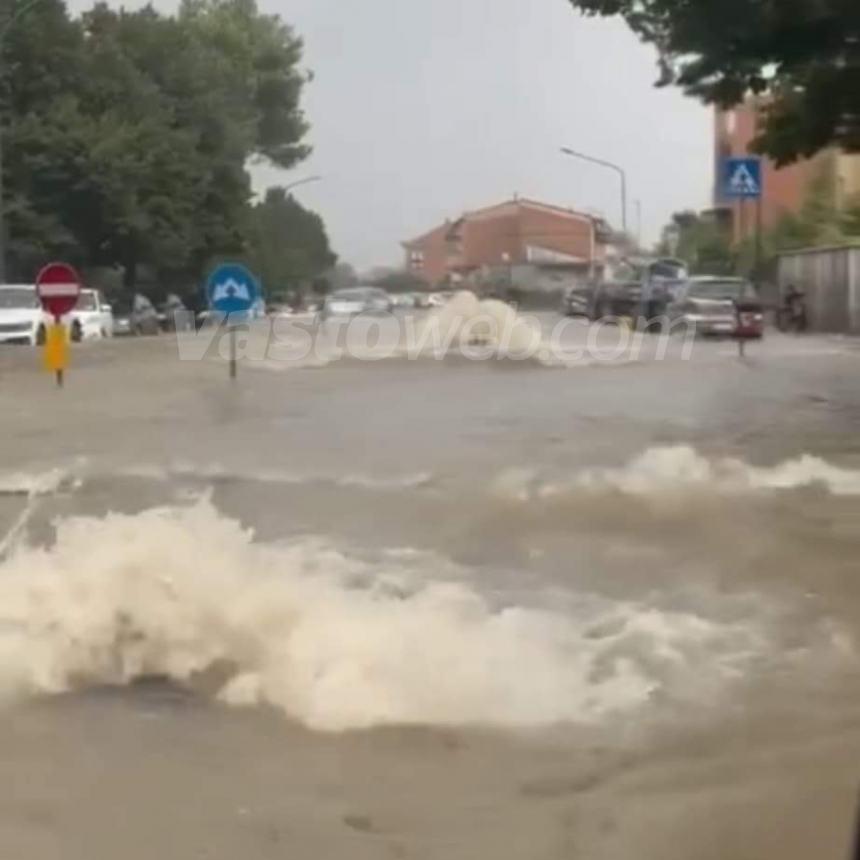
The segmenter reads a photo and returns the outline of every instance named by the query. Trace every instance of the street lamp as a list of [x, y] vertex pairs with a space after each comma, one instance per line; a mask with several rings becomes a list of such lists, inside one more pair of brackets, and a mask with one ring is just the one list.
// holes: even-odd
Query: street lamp
[[0, 30], [0, 284], [5, 283], [6, 277], [4, 198], [2, 149], [3, 119], [2, 111], [5, 82], [3, 78], [3, 50], [8, 33], [17, 20], [41, 0], [27, 0], [13, 12]]
[[299, 186], [320, 181], [324, 178], [319, 175], [315, 175], [302, 179], [301, 179], [284, 186], [284, 191], [285, 193]]
[[618, 173], [621, 181], [621, 197], [622, 229], [626, 237], [627, 231], [627, 195], [626, 174], [623, 168], [616, 164], [605, 160], [587, 155], [566, 147], [562, 147], [561, 152], [568, 156], [581, 159], [613, 170]]

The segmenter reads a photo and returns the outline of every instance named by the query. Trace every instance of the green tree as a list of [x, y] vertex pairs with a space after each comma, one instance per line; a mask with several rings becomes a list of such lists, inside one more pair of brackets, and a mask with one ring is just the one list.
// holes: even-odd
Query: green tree
[[749, 93], [768, 96], [770, 104], [756, 147], [783, 165], [834, 144], [852, 151], [860, 151], [860, 8], [855, 0], [569, 0], [576, 7], [590, 15], [621, 15], [640, 38], [658, 48], [660, 69], [659, 85], [675, 84], [704, 101], [727, 107], [740, 103]]
[[318, 215], [304, 208], [281, 187], [269, 188], [264, 199], [252, 208], [252, 237], [250, 257], [255, 270], [262, 279], [265, 288], [270, 295], [280, 295], [304, 289], [324, 272], [333, 266], [337, 258], [331, 249], [324, 223]]
[[735, 258], [731, 245], [730, 227], [713, 216], [702, 216], [690, 210], [673, 214], [670, 226], [664, 229], [663, 238], [657, 251], [662, 255], [675, 256], [685, 261], [694, 274], [731, 274], [735, 267]]
[[281, 167], [291, 167], [309, 153], [302, 140], [307, 128], [298, 102], [307, 76], [300, 68], [302, 44], [276, 17], [260, 15], [253, 0], [188, 0], [175, 17], [161, 15], [148, 7], [136, 12], [116, 11], [101, 3], [78, 19], [70, 19], [61, 0], [40, 0], [10, 31], [0, 75], [6, 129], [4, 169], [12, 261], [19, 270], [29, 271], [48, 255], [63, 256], [84, 266], [123, 267], [127, 289], [134, 287], [141, 266], [173, 279], [196, 281], [214, 256], [246, 253], [252, 237], [251, 190], [247, 165], [251, 159], [266, 159]]
[[[49, 256], [62, 256], [80, 263], [81, 257], [72, 225], [80, 206], [87, 204], [79, 190], [83, 152], [81, 137], [82, 122], [76, 93], [82, 72], [84, 57], [83, 34], [79, 26], [69, 19], [61, 0], [44, 0], [17, 18], [5, 34], [0, 72], [0, 120], [3, 126], [3, 186], [6, 221], [8, 274], [13, 278], [32, 275], [32, 269]], [[0, 11], [0, 21], [9, 19]]]

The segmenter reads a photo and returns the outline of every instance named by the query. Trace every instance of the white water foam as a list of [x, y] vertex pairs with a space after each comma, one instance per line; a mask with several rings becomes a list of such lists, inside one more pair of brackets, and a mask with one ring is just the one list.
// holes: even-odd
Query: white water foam
[[191, 506], [155, 509], [140, 514], [71, 519], [59, 522], [55, 545], [49, 548], [18, 548], [0, 567], [0, 692], [5, 698], [66, 690], [98, 683], [125, 683], [141, 675], [161, 674], [188, 683], [214, 666], [231, 667], [218, 693], [224, 701], [239, 705], [269, 704], [313, 728], [339, 730], [385, 724], [483, 724], [503, 726], [538, 726], [561, 722], [590, 723], [639, 709], [661, 694], [702, 703], [744, 672], [746, 661], [768, 647], [766, 637], [754, 623], [717, 621], [695, 615], [582, 595], [581, 610], [549, 611], [512, 606], [496, 610], [470, 585], [425, 579], [402, 585], [407, 569], [394, 554], [373, 567], [314, 539], [283, 545], [255, 545], [252, 535], [203, 500]]
[[819, 457], [806, 454], [771, 467], [754, 466], [736, 458], [707, 458], [688, 445], [649, 448], [621, 468], [595, 468], [582, 471], [568, 481], [543, 481], [535, 470], [520, 468], [508, 470], [500, 475], [492, 485], [492, 491], [500, 497], [520, 501], [561, 496], [586, 490], [601, 491], [609, 490], [641, 496], [700, 491], [715, 494], [732, 494], [819, 487], [838, 497], [860, 495], [860, 471], [834, 465]]
[[535, 357], [539, 354], [542, 341], [542, 335], [539, 325], [503, 302], [493, 299], [481, 300], [471, 291], [459, 291], [445, 305], [431, 313], [423, 322], [419, 330], [416, 342], [424, 351], [436, 354], [453, 346], [466, 353], [475, 352], [476, 356], [495, 354], [516, 358]]

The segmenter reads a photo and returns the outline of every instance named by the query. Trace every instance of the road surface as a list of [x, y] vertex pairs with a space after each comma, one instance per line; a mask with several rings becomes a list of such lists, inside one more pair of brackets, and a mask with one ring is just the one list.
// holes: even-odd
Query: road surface
[[[848, 339], [770, 337], [739, 361], [731, 343], [697, 342], [690, 358], [570, 359], [587, 330], [574, 327], [563, 333], [564, 361], [391, 357], [380, 361], [245, 360], [232, 387], [215, 344], [202, 359], [179, 361], [177, 342], [169, 337], [88, 344], [75, 348], [65, 390], [57, 391], [28, 348], [0, 350], [0, 557], [0, 855], [6, 860], [200, 858], [549, 858], [745, 860], [846, 857], [860, 775], [860, 684], [857, 663], [860, 478], [858, 347]], [[558, 320], [543, 317], [544, 337]]]

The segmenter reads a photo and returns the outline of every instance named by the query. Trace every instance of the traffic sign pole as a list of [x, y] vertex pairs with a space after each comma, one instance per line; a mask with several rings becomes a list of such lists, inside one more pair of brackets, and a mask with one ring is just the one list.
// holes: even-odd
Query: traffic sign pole
[[243, 265], [234, 263], [226, 263], [217, 267], [210, 275], [206, 284], [206, 293], [211, 311], [222, 316], [226, 323], [229, 340], [229, 378], [234, 381], [237, 377], [236, 319], [246, 319], [260, 298], [260, 289], [256, 277]]
[[236, 330], [235, 326], [231, 325], [229, 329], [230, 337], [230, 376], [231, 380], [237, 380], [237, 363]]
[[760, 283], [762, 276], [763, 238], [763, 210], [762, 199], [760, 196], [756, 202], [756, 209], [755, 214], [756, 224], [755, 228], [756, 232], [755, 239], [755, 264], [754, 275], [755, 283], [760, 287]]

